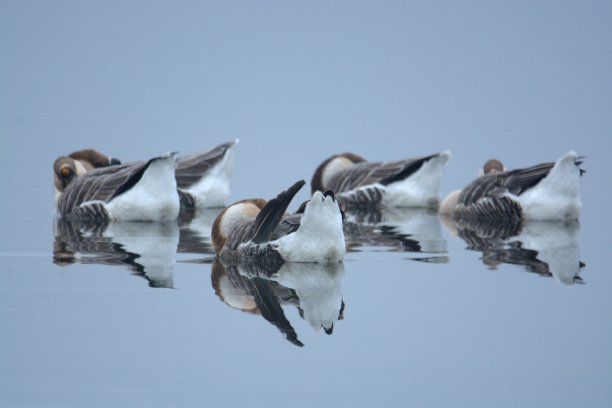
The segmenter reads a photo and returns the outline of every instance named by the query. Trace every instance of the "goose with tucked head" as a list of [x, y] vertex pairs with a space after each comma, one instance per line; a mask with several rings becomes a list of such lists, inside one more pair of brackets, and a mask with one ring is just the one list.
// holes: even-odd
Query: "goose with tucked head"
[[[175, 168], [172, 170], [180, 205], [180, 218], [185, 219], [192, 217], [199, 210], [211, 207], [219, 207], [224, 204], [230, 194], [230, 178], [233, 172], [235, 149], [238, 139], [218, 146], [208, 151], [180, 157], [175, 159]], [[76, 178], [101, 167], [119, 165], [118, 160], [102, 154], [92, 149], [87, 149], [72, 153], [68, 156], [61, 156], [54, 162], [55, 192], [55, 200], [57, 205], [60, 197], [68, 185]], [[120, 168], [123, 172], [126, 167], [137, 171], [149, 163], [145, 161], [138, 161], [129, 163]], [[107, 175], [115, 172], [117, 169], [102, 173]], [[88, 183], [92, 183], [93, 178], [88, 179]]]
[[559, 220], [564, 221], [578, 219], [582, 206], [580, 195], [580, 179], [585, 171], [579, 167], [584, 159], [571, 150], [555, 162], [544, 163], [525, 168], [502, 172], [493, 172], [478, 178], [463, 189], [452, 212], [452, 216], [457, 220], [483, 220], [517, 222], [525, 220]]
[[[457, 189], [448, 194], [442, 201], [439, 209], [439, 213], [445, 215], [450, 216], [455, 207], [458, 203], [460, 194], [464, 190], [460, 189]], [[496, 159], [489, 159], [483, 166], [480, 170], [479, 177], [495, 172], [502, 172], [507, 171], [506, 167], [504, 166], [502, 162]]]
[[444, 169], [451, 156], [450, 152], [445, 151], [433, 155], [388, 162], [370, 162], [362, 157], [352, 153], [343, 153], [332, 156], [321, 163], [315, 171], [311, 181], [311, 192], [318, 191], [333, 191], [339, 200], [343, 202], [347, 209], [362, 209], [388, 207], [419, 207], [438, 208], [440, 197], [441, 180]]
[[258, 261], [271, 262], [333, 262], [342, 261], [345, 253], [345, 244], [341, 211], [337, 201], [332, 193], [315, 192], [305, 207], [303, 214], [287, 214], [286, 209], [295, 195], [305, 183], [302, 179], [270, 200], [258, 199], [242, 200], [227, 207], [219, 214], [212, 227], [213, 246], [218, 256], [226, 262]]
[[177, 219], [180, 207], [180, 201], [176, 186], [175, 173], [175, 153], [169, 153], [144, 162], [136, 162], [104, 167], [92, 170], [72, 179], [66, 186], [57, 203], [57, 212], [64, 217], [95, 221], [123, 220], [132, 221], [161, 221]]

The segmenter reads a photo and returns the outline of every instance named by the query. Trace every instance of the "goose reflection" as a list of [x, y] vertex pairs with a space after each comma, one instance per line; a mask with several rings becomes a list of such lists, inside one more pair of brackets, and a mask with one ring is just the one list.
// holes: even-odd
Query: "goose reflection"
[[[416, 208], [391, 208], [380, 211], [354, 212], [347, 214], [345, 222], [345, 235], [349, 251], [359, 251], [361, 247], [367, 246], [380, 247], [387, 247], [390, 251], [439, 254], [447, 254], [447, 241], [442, 237], [440, 222], [436, 211], [428, 209]], [[444, 263], [449, 261], [447, 256], [438, 255], [431, 257], [420, 257], [412, 259], [424, 261]]]
[[[502, 263], [524, 266], [527, 271], [548, 277], [554, 276], [559, 282], [568, 285], [572, 285], [576, 283], [585, 283], [579, 275], [580, 269], [586, 265], [580, 261], [579, 248], [579, 236], [580, 226], [578, 220], [566, 221], [529, 221], [522, 223], [497, 224], [493, 223], [478, 224], [473, 222], [469, 224], [455, 223], [456, 232], [467, 244], [467, 248], [482, 252], [482, 262], [491, 269], [495, 269]], [[450, 222], [446, 220], [445, 225]]]
[[62, 218], [56, 220], [54, 226], [54, 240], [53, 259], [55, 264], [62, 266], [78, 263], [83, 264], [99, 264], [117, 266], [125, 266], [135, 274], [148, 280], [150, 287], [173, 288], [173, 272], [179, 240], [179, 228], [177, 222], [117, 222], [97, 224], [87, 224]]
[[262, 316], [266, 320], [279, 329], [292, 344], [302, 347], [303, 345], [291, 323], [286, 317], [283, 306], [293, 306], [297, 308], [301, 317], [317, 332], [321, 329], [331, 336], [336, 320], [343, 320], [344, 304], [342, 297], [342, 282], [344, 274], [344, 266], [342, 262], [325, 264], [319, 263], [247, 264], [225, 264], [217, 258], [212, 264], [211, 282], [217, 296], [226, 304], [235, 309]]
[[[206, 208], [198, 211], [195, 217], [186, 222], [180, 224], [180, 236], [178, 248], [178, 253], [195, 254], [200, 254], [212, 256], [216, 253], [212, 247], [211, 234], [212, 226], [217, 216], [222, 210], [222, 208]], [[207, 258], [205, 261], [210, 262]]]

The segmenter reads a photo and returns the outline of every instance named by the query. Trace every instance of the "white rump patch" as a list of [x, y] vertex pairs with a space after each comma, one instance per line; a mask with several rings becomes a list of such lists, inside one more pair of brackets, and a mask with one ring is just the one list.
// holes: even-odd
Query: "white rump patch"
[[330, 196], [325, 197], [321, 192], [317, 191], [313, 195], [310, 202], [306, 206], [305, 211], [300, 222], [300, 226], [297, 231], [272, 242], [279, 252], [284, 260], [296, 262], [331, 262], [342, 261], [346, 251], [342, 218], [338, 203]]
[[111, 219], [127, 221], [156, 221], [177, 220], [180, 207], [178, 194], [176, 190], [175, 169], [175, 154], [169, 154], [150, 163], [140, 180], [129, 190], [118, 196], [106, 204], [106, 209]]
[[536, 185], [518, 197], [512, 195], [512, 198], [518, 201], [523, 209], [525, 219], [536, 220], [569, 220], [578, 219], [582, 206], [580, 195], [580, 169], [575, 163], [577, 156], [575, 152], [571, 151], [558, 160], [547, 176]]
[[419, 207], [438, 208], [440, 201], [442, 178], [446, 166], [451, 157], [450, 151], [444, 151], [437, 156], [424, 163], [419, 170], [406, 179], [387, 185], [385, 191], [384, 200], [385, 206], [396, 207]]
[[195, 201], [198, 208], [202, 208], [223, 207], [230, 195], [230, 179], [233, 173], [234, 165], [235, 150], [236, 143], [226, 151], [224, 156], [215, 166], [211, 168], [204, 174], [200, 180], [189, 188], [185, 190], [197, 199]]

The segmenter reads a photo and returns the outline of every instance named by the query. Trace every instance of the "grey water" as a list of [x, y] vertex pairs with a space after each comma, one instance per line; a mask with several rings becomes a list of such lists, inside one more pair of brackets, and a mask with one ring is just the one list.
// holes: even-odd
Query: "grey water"
[[[289, 399], [297, 406], [328, 405], [350, 406], [383, 403], [392, 407], [410, 403], [440, 406], [542, 404], [605, 406], [609, 396], [610, 276], [595, 227], [578, 223], [534, 222], [526, 224], [518, 234], [507, 239], [453, 228], [452, 224], [427, 210], [395, 209], [373, 217], [349, 216], [345, 227], [348, 251], [343, 264], [286, 264], [278, 269], [246, 269], [222, 264], [214, 259], [209, 233], [218, 210], [207, 210], [188, 224], [131, 222], [117, 223], [92, 231], [48, 215], [49, 224], [28, 233], [27, 242], [16, 243], [2, 253], [2, 337], [1, 400], [5, 406], [142, 406], [233, 406], [253, 401], [261, 405], [284, 406]], [[20, 233], [4, 230], [3, 245]]]
[[[0, 84], [0, 407], [159, 406], [336, 406], [609, 407], [612, 401], [612, 276], [610, 272], [609, 157], [612, 152], [611, 5], [605, 2], [416, 2], [200, 3], [94, 3], [4, 1], [0, 7]], [[285, 265], [274, 270], [220, 264], [213, 256], [209, 230], [220, 208], [207, 210], [188, 223], [118, 223], [92, 230], [56, 219], [53, 209], [52, 164], [56, 156], [90, 146], [126, 161], [144, 159], [167, 151], [198, 152], [238, 137], [231, 201], [252, 197], [271, 198], [300, 178], [308, 181], [317, 165], [331, 154], [350, 150], [372, 160], [393, 160], [450, 149], [453, 155], [444, 174], [443, 194], [469, 183], [485, 160], [497, 156], [509, 169], [555, 160], [571, 149], [586, 157], [581, 185], [584, 208], [578, 223], [528, 223], [519, 230], [465, 230], [425, 209], [391, 209], [381, 213], [349, 214], [345, 228], [348, 254], [338, 265]], [[291, 211], [309, 196], [307, 185], [290, 206]]]

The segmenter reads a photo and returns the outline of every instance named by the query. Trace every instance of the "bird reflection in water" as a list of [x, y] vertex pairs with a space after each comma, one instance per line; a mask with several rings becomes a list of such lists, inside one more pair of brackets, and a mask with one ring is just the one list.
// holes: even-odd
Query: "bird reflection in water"
[[344, 307], [342, 296], [342, 282], [344, 274], [343, 262], [325, 263], [295, 263], [287, 262], [280, 264], [224, 264], [217, 258], [212, 264], [211, 282], [217, 296], [230, 307], [246, 312], [259, 315], [278, 328], [292, 344], [302, 347], [303, 345], [291, 323], [286, 316], [282, 306], [293, 306], [297, 308], [301, 317], [316, 331], [323, 329], [328, 335], [332, 334], [335, 322], [343, 319]]
[[210, 257], [215, 254], [211, 240], [211, 232], [214, 221], [223, 208], [206, 208], [198, 211], [196, 216], [187, 222], [179, 223], [180, 227], [180, 236], [178, 248], [178, 253], [185, 254], [208, 255], [208, 257], [203, 259], [195, 260], [195, 262], [211, 262]]
[[462, 223], [445, 217], [441, 220], [451, 234], [457, 235], [465, 241], [468, 249], [482, 252], [482, 262], [491, 269], [496, 269], [501, 264], [508, 264], [524, 266], [525, 270], [547, 277], [554, 277], [560, 282], [567, 285], [572, 285], [576, 283], [584, 283], [579, 275], [580, 271], [585, 265], [580, 259], [579, 248], [579, 239], [580, 225], [577, 220], [569, 221], [529, 221], [513, 223]]
[[410, 258], [414, 260], [438, 263], [447, 263], [449, 259], [447, 255], [447, 243], [442, 234], [437, 212], [435, 210], [419, 208], [389, 208], [385, 210], [349, 212], [346, 217], [344, 228], [348, 251], [356, 252], [365, 247], [382, 247], [389, 251], [422, 254], [435, 254], [431, 256], [418, 255]]
[[213, 252], [210, 239], [210, 227], [206, 230], [206, 219], [195, 218], [188, 224], [180, 226], [176, 221], [160, 222], [98, 222], [94, 223], [58, 218], [54, 224], [53, 262], [61, 266], [73, 264], [96, 264], [125, 267], [133, 273], [146, 279], [151, 287], [164, 288], [174, 288], [173, 275], [177, 252], [211, 256]]

